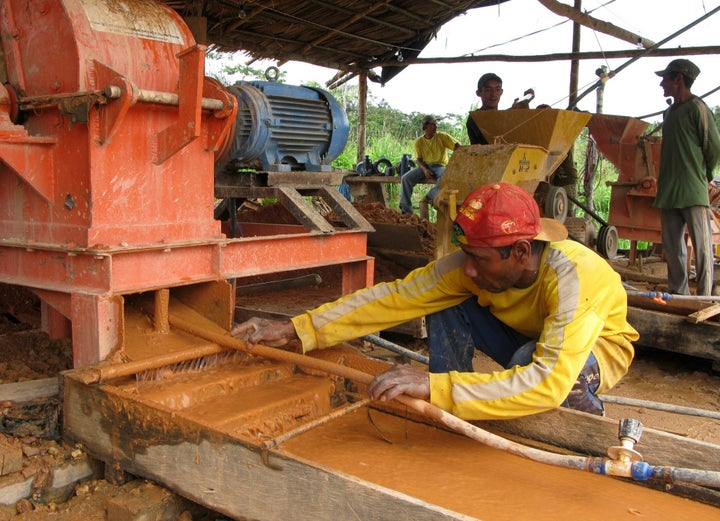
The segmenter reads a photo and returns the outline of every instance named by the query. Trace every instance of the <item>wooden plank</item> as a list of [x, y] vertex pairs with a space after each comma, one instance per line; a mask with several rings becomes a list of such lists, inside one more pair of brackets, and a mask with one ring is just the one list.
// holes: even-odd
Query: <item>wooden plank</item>
[[238, 285], [236, 291], [236, 295], [241, 296], [255, 295], [290, 289], [305, 288], [313, 286], [319, 286], [322, 282], [322, 277], [318, 274], [307, 274], [307, 275], [263, 282], [245, 285]]
[[267, 182], [268, 186], [289, 185], [306, 188], [320, 188], [326, 186], [337, 186], [342, 184], [344, 174], [341, 172], [312, 172], [288, 171], [286, 172], [267, 172]]
[[377, 247], [368, 248], [368, 253], [373, 256], [383, 258], [391, 261], [405, 269], [411, 271], [417, 268], [425, 266], [431, 259], [424, 255], [409, 253]]
[[705, 302], [685, 300], [673, 300], [658, 302], [651, 298], [632, 295], [628, 295], [628, 305], [643, 310], [652, 310], [686, 316], [691, 313], [698, 311], [709, 304]]
[[720, 304], [714, 304], [691, 314], [687, 317], [687, 321], [694, 324], [700, 323], [720, 314]]
[[636, 345], [650, 347], [708, 359], [715, 361], [720, 361], [720, 325], [705, 321], [697, 324], [691, 324], [681, 316], [649, 310], [644, 310], [633, 307], [628, 307], [628, 321], [641, 335]]
[[[398, 184], [402, 181], [400, 176], [362, 176], [355, 175], [351, 176], [346, 176], [345, 181], [349, 184], [376, 184], [381, 183]], [[436, 180], [434, 179], [424, 179], [419, 182], [419, 184], [435, 184]]]
[[334, 213], [340, 217], [345, 225], [348, 229], [369, 232], [373, 231], [371, 224], [365, 218], [337, 189], [324, 186], [318, 192], [331, 208]]
[[102, 476], [102, 469], [98, 462], [83, 454], [74, 459], [51, 469], [51, 477], [46, 475], [47, 468], [28, 466], [23, 471], [0, 477], [0, 505], [13, 505], [23, 499], [32, 497], [34, 501], [45, 504], [65, 502], [74, 490], [74, 485], [79, 481], [98, 479]]
[[374, 519], [380, 511], [384, 519], [443, 520], [467, 520], [471, 518], [374, 484], [321, 466], [315, 466], [286, 457], [278, 452], [270, 451], [265, 453], [234, 438], [191, 422], [182, 422], [177, 416], [177, 412], [150, 406], [117, 394], [108, 386], [86, 386], [74, 378], [71, 371], [64, 381], [64, 433], [68, 440], [83, 443], [90, 454], [120, 467], [131, 474], [151, 479], [200, 504], [236, 519], [315, 521], [319, 519]]
[[365, 176], [353, 175], [351, 176], [346, 176], [345, 179], [346, 182], [351, 185], [358, 184], [376, 184], [380, 183], [383, 184], [387, 183], [394, 184], [398, 184], [402, 181], [400, 176]]
[[36, 398], [44, 398], [54, 396], [58, 394], [58, 377], [48, 378], [29, 381], [5, 384], [0, 385], [0, 401], [20, 402], [24, 402], [32, 400]]

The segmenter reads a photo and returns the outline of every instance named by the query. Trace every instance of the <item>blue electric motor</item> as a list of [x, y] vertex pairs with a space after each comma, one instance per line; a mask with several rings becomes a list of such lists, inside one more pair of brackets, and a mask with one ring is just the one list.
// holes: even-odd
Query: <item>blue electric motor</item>
[[229, 155], [238, 167], [269, 171], [284, 171], [293, 170], [322, 171], [331, 170], [330, 163], [342, 153], [349, 137], [349, 125], [346, 113], [330, 93], [318, 88], [288, 85], [270, 81], [254, 81], [250, 82], [239, 82], [227, 89], [238, 99], [238, 111], [235, 132]]

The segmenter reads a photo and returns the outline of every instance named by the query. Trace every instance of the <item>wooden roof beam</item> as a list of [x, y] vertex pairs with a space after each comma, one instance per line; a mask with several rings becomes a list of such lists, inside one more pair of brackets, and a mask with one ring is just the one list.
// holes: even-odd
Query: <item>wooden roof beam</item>
[[[320, 46], [317, 46], [316, 49], [335, 54], [342, 54], [354, 60], [364, 60], [366, 55], [341, 49]], [[232, 37], [226, 37], [221, 40], [214, 42], [218, 45], [229, 47], [239, 47], [241, 50], [250, 51], [242, 47], [242, 41], [237, 41], [237, 39]], [[259, 42], [267, 39], [258, 34], [251, 31], [241, 30], [234, 33], [243, 36], [243, 39], [253, 39], [254, 42]], [[277, 57], [294, 56], [304, 56], [300, 54], [289, 52], [280, 52], [275, 49], [271, 50], [267, 45], [263, 47], [263, 52], [277, 53]], [[289, 44], [296, 43], [296, 41], [287, 38], [273, 37], [271, 42], [277, 42]], [[307, 56], [303, 59], [299, 59], [295, 57], [286, 59], [306, 62]], [[255, 44], [253, 48], [259, 47]]]
[[[308, 61], [307, 55], [298, 54], [289, 52], [285, 53], [279, 53], [276, 49], [272, 49], [264, 46], [255, 45], [252, 51], [244, 48], [235, 38], [223, 38], [222, 40], [216, 39], [213, 45], [220, 47], [225, 47], [231, 49], [237, 49], [247, 54], [265, 59], [280, 61], [298, 61], [332, 69], [336, 69], [344, 71], [364, 72], [366, 68], [360, 67], [355, 65], [344, 63], [339, 63], [333, 60], [313, 59], [313, 61]], [[344, 51], [340, 51], [344, 54], [350, 57], [354, 57], [359, 60], [363, 60], [365, 57]], [[333, 54], [338, 54], [338, 49], [332, 49]]]
[[363, 19], [368, 14], [388, 4], [392, 0], [381, 0], [381, 1], [374, 3], [362, 12], [357, 13], [349, 19], [335, 28], [331, 29], [323, 35], [311, 42], [305, 45], [301, 51], [301, 52], [305, 52], [316, 46], [316, 45], [325, 41], [358, 21]]
[[532, 62], [565, 61], [573, 59], [587, 60], [591, 59], [602, 60], [622, 58], [630, 58], [642, 55], [646, 56], [663, 57], [720, 54], [720, 46], [702, 46], [698, 47], [686, 47], [662, 49], [655, 49], [647, 51], [638, 49], [633, 49], [617, 51], [597, 51], [574, 53], [559, 53], [527, 56], [492, 54], [492, 55], [425, 58], [406, 59], [401, 64], [395, 60], [373, 62], [372, 67], [401, 66], [428, 64], [441, 64], [487, 62], [493, 61], [510, 62]]
[[239, 27], [243, 24], [251, 20], [266, 10], [268, 6], [258, 5], [243, 17], [239, 19], [227, 28], [226, 31], [233, 31]]
[[[345, 32], [341, 30], [337, 30], [319, 23], [299, 18], [295, 16], [270, 8], [268, 8], [265, 13], [268, 16], [284, 21], [288, 21], [326, 32], [330, 32], [341, 35], [349, 39], [362, 41], [387, 48], [397, 48], [398, 44], [390, 43], [369, 38], [355, 34]], [[274, 35], [266, 34], [261, 39], [277, 39]], [[297, 39], [292, 42], [298, 44]]]
[[640, 45], [646, 49], [654, 46], [655, 42], [609, 23], [595, 18], [572, 7], [555, 0], [538, 0], [541, 4], [554, 13], [560, 16], [568, 18], [579, 24], [635, 45]]
[[[408, 35], [412, 35], [416, 34], [416, 31], [393, 23], [388, 22], [380, 18], [365, 15], [363, 18], [378, 25], [384, 26], [396, 31], [402, 32]], [[319, 5], [326, 9], [330, 9], [349, 14], [356, 14], [356, 12], [349, 9], [332, 4], [323, 0], [307, 0], [314, 4]]]

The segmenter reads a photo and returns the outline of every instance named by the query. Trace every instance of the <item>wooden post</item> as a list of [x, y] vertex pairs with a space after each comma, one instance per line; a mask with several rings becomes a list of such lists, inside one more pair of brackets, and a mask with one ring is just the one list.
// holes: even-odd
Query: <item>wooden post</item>
[[366, 125], [367, 103], [367, 74], [364, 73], [359, 75], [358, 107], [357, 138], [357, 161], [359, 162], [363, 160], [365, 156], [366, 138]]
[[[572, 47], [573, 59], [571, 60], [569, 94], [569, 107], [574, 107], [578, 100], [579, 59], [576, 57], [580, 50], [581, 25], [577, 21], [573, 21], [573, 30]], [[574, 197], [577, 197], [577, 179], [572, 184], [565, 187], [568, 194]], [[575, 217], [575, 207], [572, 203], [568, 203], [568, 216]], [[574, 166], [574, 145], [567, 151], [570, 161]], [[574, 6], [579, 12], [581, 9], [582, 0], [574, 0]]]
[[161, 334], [169, 334], [168, 308], [170, 297], [170, 293], [169, 289], [166, 288], [155, 291], [154, 308], [154, 324], [155, 332]]
[[[575, 21], [573, 25], [572, 52], [574, 56], [571, 61], [569, 93], [569, 101], [568, 106], [573, 108], [577, 100], [579, 65], [579, 59], [575, 57], [580, 50], [580, 41], [581, 25]], [[574, 0], [574, 6], [576, 10], [580, 11], [581, 9], [582, 0]]]

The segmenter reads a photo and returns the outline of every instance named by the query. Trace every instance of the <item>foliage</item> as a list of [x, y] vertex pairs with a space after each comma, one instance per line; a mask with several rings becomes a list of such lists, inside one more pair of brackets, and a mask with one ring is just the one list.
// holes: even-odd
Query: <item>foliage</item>
[[279, 71], [275, 67], [274, 71], [270, 71], [270, 67], [263, 70], [240, 63], [234, 62], [234, 57], [239, 53], [220, 53], [211, 51], [206, 53], [206, 62], [207, 74], [216, 79], [225, 85], [231, 85], [239, 81], [267, 81], [267, 76], [268, 72], [272, 72], [277, 71], [278, 74], [276, 82], [283, 83], [286, 76], [285, 72]]
[[[392, 165], [398, 166], [404, 154], [409, 154], [414, 158], [414, 142], [422, 133], [421, 119], [427, 114], [416, 112], [407, 114], [391, 107], [383, 100], [378, 102], [371, 97], [367, 102], [366, 125], [366, 141], [365, 154], [374, 162], [380, 159], [388, 159]], [[355, 170], [357, 163], [363, 159], [358, 156], [358, 102], [357, 87], [346, 86], [340, 89], [332, 90], [331, 93], [344, 108], [348, 116], [350, 128], [348, 143], [343, 152], [333, 163], [333, 167], [349, 170]], [[441, 115], [434, 115], [438, 120], [438, 130], [449, 134], [464, 144], [469, 144], [465, 130], [465, 117], [454, 114]], [[390, 183], [386, 185], [391, 207], [398, 207], [400, 191], [400, 184]], [[413, 198], [416, 205], [432, 187], [431, 185], [417, 185]]]

